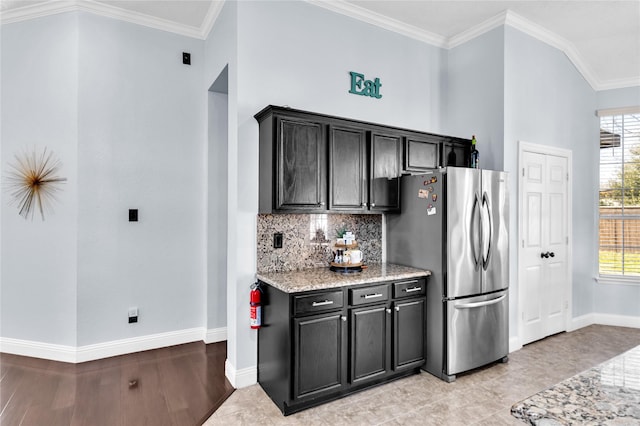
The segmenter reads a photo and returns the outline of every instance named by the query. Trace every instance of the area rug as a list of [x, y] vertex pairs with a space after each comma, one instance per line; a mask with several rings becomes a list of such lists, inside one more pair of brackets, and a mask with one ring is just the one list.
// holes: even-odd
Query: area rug
[[640, 345], [614, 358], [551, 387], [513, 405], [511, 411], [513, 416], [532, 425], [546, 426], [557, 425], [640, 425]]

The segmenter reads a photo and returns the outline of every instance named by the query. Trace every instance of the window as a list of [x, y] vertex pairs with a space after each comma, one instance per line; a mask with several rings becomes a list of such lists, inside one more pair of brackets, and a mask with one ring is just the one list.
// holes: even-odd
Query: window
[[600, 125], [600, 174], [599, 197], [599, 272], [600, 276], [627, 277], [640, 280], [640, 112], [601, 116]]

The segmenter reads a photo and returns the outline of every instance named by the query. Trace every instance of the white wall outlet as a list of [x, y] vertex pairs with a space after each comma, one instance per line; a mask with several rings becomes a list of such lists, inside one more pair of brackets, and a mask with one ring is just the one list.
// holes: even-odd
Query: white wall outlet
[[138, 308], [136, 307], [132, 307], [128, 309], [128, 322], [131, 323], [137, 323], [138, 321]]

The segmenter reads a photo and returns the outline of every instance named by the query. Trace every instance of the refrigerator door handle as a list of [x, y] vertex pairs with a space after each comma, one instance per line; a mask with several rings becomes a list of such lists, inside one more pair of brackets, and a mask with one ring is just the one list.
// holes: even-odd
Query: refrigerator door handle
[[486, 301], [480, 302], [471, 303], [456, 305], [455, 306], [456, 309], [469, 309], [487, 306], [492, 305], [498, 303], [503, 300], [506, 296], [506, 294], [503, 295], [497, 298]]
[[483, 240], [482, 243], [483, 249], [486, 244], [486, 250], [483, 254], [483, 269], [486, 270], [489, 264], [489, 260], [492, 252], [493, 226], [491, 215], [491, 210], [489, 204], [488, 195], [485, 191], [482, 198], [482, 212], [486, 212], [486, 219], [487, 226], [489, 230], [485, 229], [485, 221], [482, 219], [482, 236]]
[[[470, 236], [470, 241], [472, 254], [475, 268], [477, 269], [480, 261], [480, 255], [482, 240], [481, 236], [478, 236], [478, 231], [483, 231], [477, 229], [479, 221], [481, 226], [481, 218], [480, 203], [479, 198], [477, 192], [474, 196], [474, 200], [471, 213]], [[480, 218], [476, 217], [480, 214]]]

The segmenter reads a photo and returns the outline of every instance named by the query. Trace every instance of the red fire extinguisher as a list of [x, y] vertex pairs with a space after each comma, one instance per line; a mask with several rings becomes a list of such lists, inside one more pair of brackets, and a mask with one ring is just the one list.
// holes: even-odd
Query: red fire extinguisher
[[250, 325], [252, 329], [259, 329], [261, 325], [261, 309], [260, 302], [261, 300], [260, 289], [257, 283], [256, 283], [251, 286], [250, 297]]

